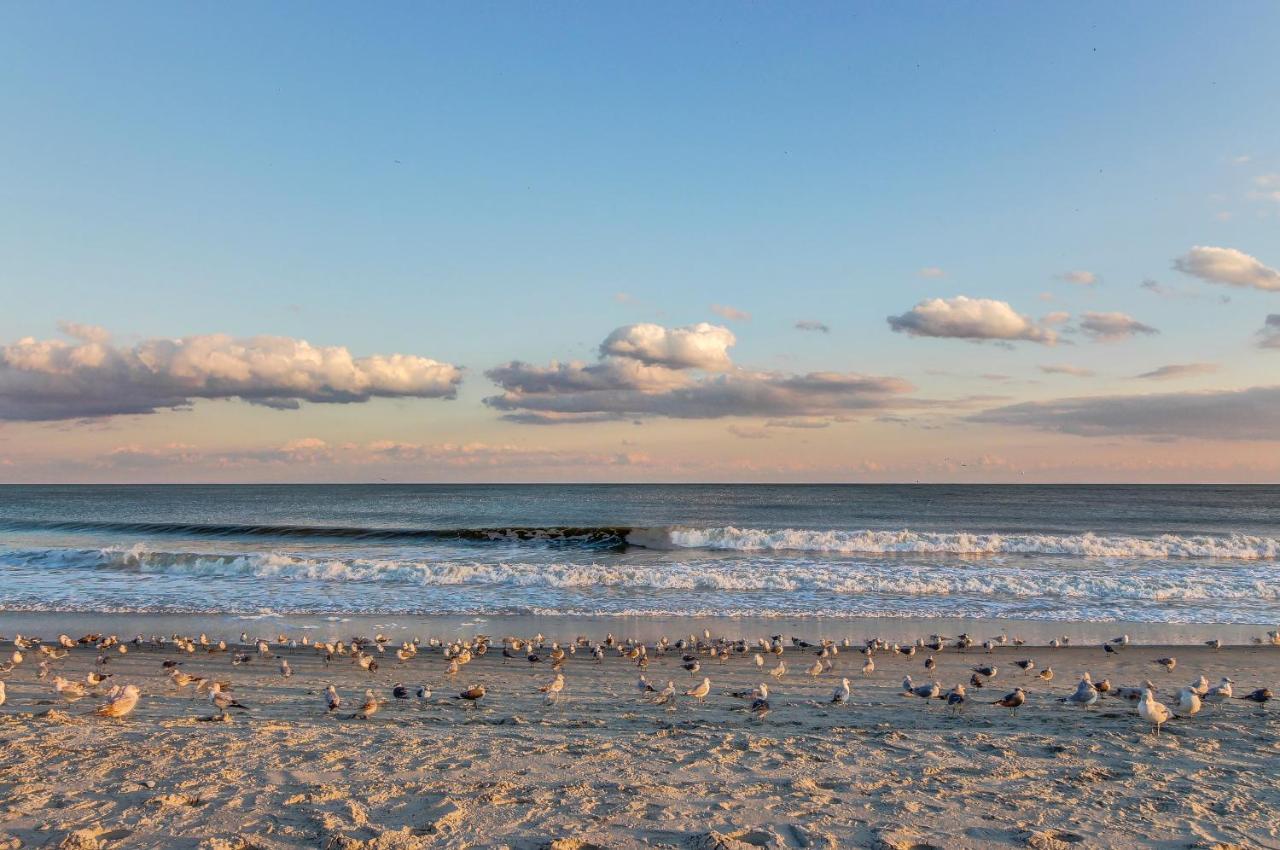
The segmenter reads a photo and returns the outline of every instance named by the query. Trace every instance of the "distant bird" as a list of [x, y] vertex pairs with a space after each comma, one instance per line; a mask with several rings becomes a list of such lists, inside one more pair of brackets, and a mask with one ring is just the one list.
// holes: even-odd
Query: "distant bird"
[[928, 684], [917, 686], [912, 685], [909, 675], [904, 682], [904, 691], [905, 695], [912, 695], [926, 699], [936, 699], [940, 693], [940, 685], [935, 681]]
[[290, 678], [293, 673], [291, 666], [289, 664], [287, 659], [282, 658], [279, 667], [280, 675], [284, 678]]
[[1048, 682], [1053, 680], [1054, 676], [1054, 670], [1050, 667], [1046, 667], [1037, 673], [1037, 677], [1042, 680]]
[[1124, 634], [1109, 641], [1111, 644], [1121, 646], [1127, 646], [1130, 642], [1130, 638], [1128, 634]]
[[463, 700], [472, 705], [476, 705], [486, 694], [486, 690], [483, 685], [472, 685], [458, 695], [458, 698]]
[[979, 665], [972, 668], [974, 672], [987, 678], [993, 678], [997, 676], [998, 672], [998, 668], [992, 665]]
[[415, 691], [415, 697], [419, 703], [424, 703], [431, 699], [432, 695], [431, 689], [425, 685], [419, 685]]
[[325, 693], [327, 712], [330, 713], [340, 709], [342, 701], [334, 686], [331, 684], [326, 687]]
[[683, 669], [689, 672], [691, 678], [698, 672], [700, 671], [700, 662], [696, 659], [682, 664]]
[[1171, 672], [1176, 668], [1177, 660], [1175, 657], [1162, 657], [1164, 658], [1154, 659], [1152, 663], [1162, 666], [1167, 672]]
[[1024, 675], [1030, 674], [1034, 669], [1036, 665], [1034, 659], [1024, 659], [1013, 662], [1016, 666], [1023, 671]]
[[787, 671], [785, 661], [779, 660], [777, 666], [770, 670], [770, 675], [780, 681]]
[[758, 721], [762, 721], [770, 712], [771, 708], [767, 698], [760, 697], [754, 700], [749, 707], [750, 714], [755, 717]]
[[410, 698], [410, 693], [408, 688], [401, 683], [396, 682], [393, 687], [392, 692], [393, 698], [400, 700], [406, 700]]
[[824, 671], [824, 668], [821, 660], [817, 658], [807, 671], [811, 677], [816, 678]]
[[865, 676], [869, 676], [873, 674], [875, 669], [875, 664], [872, 658], [868, 657], [862, 666], [862, 674]]
[[932, 672], [936, 667], [937, 663], [933, 655], [929, 655], [924, 662], [924, 666], [927, 671]]
[[545, 699], [548, 704], [553, 703], [565, 687], [565, 680], [563, 674], [557, 673], [554, 679], [549, 683], [539, 688], [539, 692], [545, 695]]
[[674, 710], [676, 689], [673, 682], [669, 680], [665, 688], [660, 692], [653, 702], [657, 705], [668, 705], [670, 710]]
[[1213, 638], [1204, 642], [1204, 644], [1216, 652], [1216, 651], [1220, 650], [1222, 645], [1221, 640], [1217, 638]]
[[1010, 709], [1011, 711], [1016, 709], [1025, 703], [1025, 691], [1020, 687], [1016, 687], [1012, 692], [1007, 694], [1001, 700], [996, 700], [993, 704]]
[[1203, 697], [1209, 692], [1209, 683], [1206, 677], [1202, 673], [1197, 680], [1187, 687], [1199, 697]]
[[1161, 726], [1171, 718], [1171, 711], [1163, 704], [1155, 701], [1152, 690], [1148, 688], [1143, 690], [1138, 706], [1139, 715], [1153, 726], [1153, 734], [1159, 735]]
[[842, 678], [841, 683], [834, 691], [832, 696], [831, 703], [834, 704], [842, 705], [847, 703], [851, 694], [849, 678]]
[[945, 696], [946, 705], [954, 714], [959, 714], [967, 700], [967, 695], [963, 684], [956, 684]]
[[1119, 653], [1119, 649], [1115, 646], [1110, 643], [1105, 643], [1102, 647], [1107, 654], [1114, 654]]

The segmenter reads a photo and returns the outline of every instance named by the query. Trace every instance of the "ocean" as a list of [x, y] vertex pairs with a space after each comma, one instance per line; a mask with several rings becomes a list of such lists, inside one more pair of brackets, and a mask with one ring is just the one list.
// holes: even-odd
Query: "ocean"
[[1280, 486], [629, 485], [449, 485], [171, 486], [0, 486], [0, 611], [247, 615], [581, 616], [810, 618], [925, 617], [1168, 624], [1275, 624], [1280, 618]]

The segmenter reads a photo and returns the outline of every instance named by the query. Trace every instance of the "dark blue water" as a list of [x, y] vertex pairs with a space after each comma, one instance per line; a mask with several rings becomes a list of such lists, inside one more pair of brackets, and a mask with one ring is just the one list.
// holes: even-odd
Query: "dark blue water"
[[687, 614], [847, 617], [869, 615], [999, 617], [1099, 621], [1271, 623], [1280, 620], [1280, 486], [619, 485], [447, 485], [303, 486], [0, 486], [0, 605], [9, 610], [478, 614], [531, 613], [676, 615]]

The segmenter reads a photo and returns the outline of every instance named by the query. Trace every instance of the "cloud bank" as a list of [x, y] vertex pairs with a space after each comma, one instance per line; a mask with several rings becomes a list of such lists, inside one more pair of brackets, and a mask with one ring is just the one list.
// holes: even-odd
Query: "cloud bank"
[[1280, 386], [1265, 386], [1241, 390], [1067, 398], [1049, 401], [1016, 404], [988, 410], [968, 418], [971, 422], [1029, 428], [1088, 437], [1140, 437], [1152, 439], [1190, 438], [1216, 440], [1279, 441], [1280, 434]]
[[1126, 314], [1118, 312], [1103, 313], [1097, 312], [1085, 312], [1079, 323], [1079, 329], [1094, 340], [1104, 342], [1116, 341], [1140, 335], [1152, 335], [1160, 333], [1155, 328], [1140, 322]]
[[954, 338], [973, 340], [996, 340], [1009, 341], [1022, 340], [1051, 345], [1057, 342], [1057, 334], [1052, 330], [1015, 311], [1007, 302], [997, 300], [958, 296], [948, 299], [936, 298], [924, 300], [904, 314], [888, 317], [888, 322], [893, 331], [919, 337]]
[[1186, 364], [1173, 364], [1162, 366], [1134, 377], [1141, 379], [1160, 380], [1166, 380], [1212, 373], [1218, 371], [1218, 365], [1211, 363], [1190, 363]]
[[654, 417], [701, 419], [729, 417], [805, 417], [838, 415], [854, 411], [884, 408], [894, 397], [912, 390], [911, 384], [898, 378], [834, 372], [790, 373], [742, 369], [731, 362], [727, 350], [736, 340], [724, 327], [702, 324], [681, 328], [666, 328], [654, 325], [630, 325], [612, 331], [601, 346], [598, 362], [554, 362], [544, 367], [515, 360], [488, 370], [485, 375], [504, 391], [484, 400], [487, 405], [502, 412], [506, 420], [528, 424], [565, 424]]
[[419, 356], [399, 354], [355, 357], [343, 346], [314, 346], [303, 340], [271, 336], [237, 339], [220, 333], [175, 339], [147, 339], [131, 347], [114, 346], [105, 330], [93, 326], [65, 323], [60, 328], [75, 341], [23, 339], [0, 347], [0, 419], [34, 421], [80, 419], [127, 414], [149, 414], [165, 409], [188, 407], [197, 399], [236, 399], [280, 409], [295, 409], [302, 403], [357, 403], [376, 397], [453, 398], [463, 375], [459, 367]]

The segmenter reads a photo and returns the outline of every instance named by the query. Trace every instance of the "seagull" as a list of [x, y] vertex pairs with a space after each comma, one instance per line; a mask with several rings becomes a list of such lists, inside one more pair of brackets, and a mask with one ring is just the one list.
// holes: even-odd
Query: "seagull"
[[351, 715], [349, 719], [369, 719], [379, 710], [379, 703], [374, 692], [370, 689], [366, 689], [363, 702], [357, 709], [355, 713]]
[[754, 700], [749, 708], [750, 713], [760, 722], [770, 713], [771, 708], [767, 698], [761, 697]]
[[770, 675], [780, 681], [787, 671], [785, 661], [779, 660], [777, 666], [770, 671]]
[[690, 696], [697, 699], [701, 704], [710, 691], [711, 684], [709, 678], [704, 677], [701, 683], [695, 687], [685, 692], [685, 696]]
[[871, 657], [868, 657], [862, 666], [862, 673], [864, 676], [868, 676], [872, 675], [875, 669], [875, 663]]
[[821, 659], [816, 659], [813, 664], [809, 667], [807, 671], [810, 676], [816, 678], [821, 675], [824, 669]]
[[432, 691], [427, 685], [419, 685], [415, 691], [415, 696], [419, 703], [426, 703], [432, 697]]
[[1012, 711], [1025, 703], [1025, 691], [1020, 687], [1016, 687], [1011, 693], [1007, 694], [1001, 699], [994, 702], [992, 704], [1008, 708]]
[[466, 701], [472, 705], [476, 705], [486, 694], [486, 690], [483, 685], [472, 685], [458, 695], [458, 698]]
[[108, 697], [106, 702], [96, 708], [95, 712], [96, 716], [120, 719], [126, 716], [133, 711], [137, 704], [140, 696], [140, 691], [135, 685], [131, 684], [115, 690]]
[[1155, 701], [1153, 693], [1150, 688], [1144, 688], [1139, 703], [1138, 712], [1141, 717], [1153, 725], [1153, 734], [1159, 735], [1161, 726], [1171, 718], [1171, 711], [1163, 704]]
[[1038, 678], [1046, 682], [1051, 681], [1054, 677], [1054, 670], [1050, 667], [1046, 667], [1040, 671], [1037, 675]]
[[282, 658], [280, 662], [279, 668], [281, 676], [286, 679], [292, 677], [293, 672], [286, 658]]
[[54, 687], [56, 692], [69, 703], [73, 703], [89, 695], [86, 686], [78, 682], [74, 682], [67, 680], [60, 676], [54, 677]]
[[550, 683], [539, 688], [539, 692], [545, 694], [545, 700], [547, 704], [553, 703], [563, 690], [565, 685], [565, 680], [563, 674], [557, 673], [554, 679]]
[[906, 695], [912, 695], [926, 699], [936, 699], [940, 694], [940, 685], [935, 681], [928, 684], [907, 688]]
[[933, 655], [929, 655], [924, 662], [924, 666], [926, 670], [932, 672], [936, 667], [937, 663]]
[[1130, 642], [1130, 638], [1128, 634], [1124, 634], [1109, 641], [1112, 644], [1122, 646], [1127, 646]]
[[1213, 638], [1204, 642], [1204, 644], [1216, 652], [1216, 651], [1220, 650], [1222, 645], [1221, 640], [1217, 638]]
[[1183, 687], [1178, 693], [1178, 702], [1175, 712], [1179, 717], [1186, 717], [1193, 716], [1201, 710], [1201, 701], [1200, 697], [1192, 687]]
[[1026, 659], [1020, 660], [1014, 662], [1016, 666], [1024, 672], [1024, 675], [1029, 675], [1034, 669], [1036, 665], [1034, 659]]
[[397, 682], [393, 687], [392, 692], [394, 699], [407, 700], [410, 696], [408, 688], [401, 683]]
[[1233, 687], [1234, 681], [1228, 677], [1223, 677], [1219, 683], [1209, 688], [1205, 696], [1208, 701], [1217, 703], [1233, 697]]
[[247, 707], [240, 703], [228, 694], [221, 691], [221, 685], [217, 682], [213, 682], [209, 690], [209, 699], [212, 705], [219, 710], [220, 714], [225, 717], [229, 708], [235, 708], [242, 711], [248, 710]]
[[1095, 704], [1099, 698], [1099, 693], [1086, 673], [1078, 683], [1075, 691], [1067, 697], [1061, 698], [1058, 702], [1079, 705], [1087, 708]]
[[1208, 693], [1209, 687], [1209, 683], [1206, 677], [1202, 674], [1197, 681], [1188, 686], [1188, 689], [1195, 693], [1199, 697], [1203, 697]]
[[972, 668], [973, 671], [987, 678], [995, 678], [998, 674], [998, 667], [991, 665], [979, 665]]
[[653, 702], [657, 705], [668, 705], [670, 710], [674, 710], [675, 703], [674, 702], [676, 691], [673, 681], [669, 680], [666, 686], [658, 695]]
[[326, 687], [325, 693], [327, 712], [331, 713], [337, 710], [341, 707], [341, 698], [332, 684]]
[[700, 662], [696, 659], [682, 664], [683, 669], [689, 672], [691, 679], [700, 669]]
[[1172, 672], [1175, 668], [1177, 664], [1177, 659], [1173, 656], [1154, 659], [1152, 663], [1165, 667], [1166, 672]]
[[967, 699], [967, 696], [963, 684], [958, 683], [945, 695], [946, 705], [953, 713], [958, 714], [960, 713]]
[[1259, 688], [1245, 695], [1238, 698], [1239, 699], [1249, 701], [1256, 703], [1260, 706], [1273, 699], [1273, 694], [1271, 690], [1267, 688]]
[[847, 703], [850, 697], [850, 683], [848, 678], [842, 678], [841, 685], [834, 690], [831, 703], [841, 705]]

